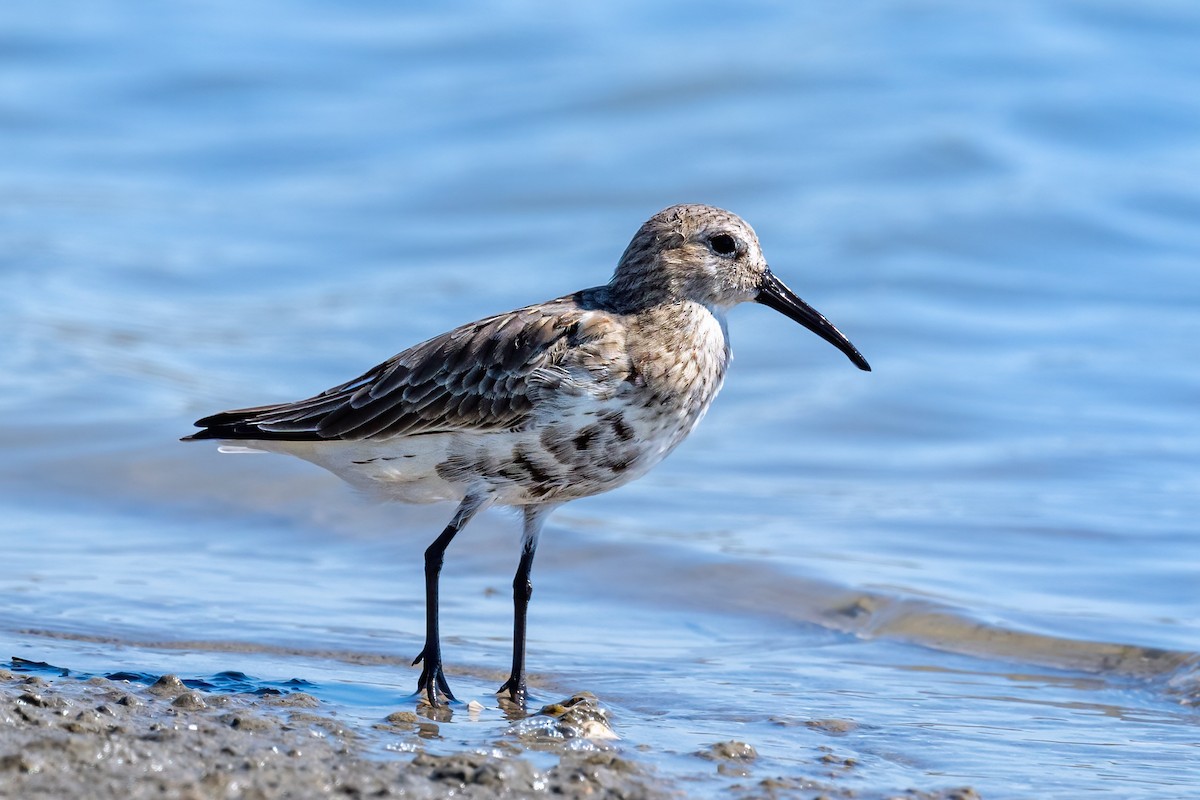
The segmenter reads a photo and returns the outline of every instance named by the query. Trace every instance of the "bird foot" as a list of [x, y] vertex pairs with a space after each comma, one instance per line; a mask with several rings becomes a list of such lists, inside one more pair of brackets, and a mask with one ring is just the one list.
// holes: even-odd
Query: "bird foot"
[[429, 704], [436, 709], [444, 704], [439, 702], [438, 691], [444, 696], [447, 702], [455, 702], [456, 699], [451, 690], [445, 677], [439, 651], [435, 650], [431, 658], [428, 654], [429, 648], [425, 648], [412, 662], [414, 666], [418, 663], [423, 663], [422, 672], [418, 679], [417, 694], [424, 692]]
[[508, 693], [508, 699], [522, 710], [526, 709], [528, 696], [526, 683], [523, 677], [510, 676], [500, 688], [496, 691], [496, 695]]

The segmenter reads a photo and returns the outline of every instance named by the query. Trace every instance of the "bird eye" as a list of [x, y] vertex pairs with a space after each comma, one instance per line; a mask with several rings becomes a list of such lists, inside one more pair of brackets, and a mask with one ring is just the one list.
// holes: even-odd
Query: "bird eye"
[[719, 256], [728, 257], [735, 255], [738, 251], [737, 240], [732, 236], [728, 234], [718, 234], [711, 237], [709, 241], [710, 249]]

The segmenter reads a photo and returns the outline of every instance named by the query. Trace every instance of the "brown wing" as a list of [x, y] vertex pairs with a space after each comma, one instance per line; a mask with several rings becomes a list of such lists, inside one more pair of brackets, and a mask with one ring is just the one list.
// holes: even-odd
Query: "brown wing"
[[188, 439], [254, 439], [315, 440], [388, 438], [394, 436], [468, 430], [483, 431], [521, 428], [530, 415], [539, 378], [556, 373], [559, 360], [580, 337], [581, 319], [585, 313], [570, 297], [469, 323], [406, 350], [351, 381], [299, 402], [229, 411], [203, 418], [195, 424], [204, 429]]

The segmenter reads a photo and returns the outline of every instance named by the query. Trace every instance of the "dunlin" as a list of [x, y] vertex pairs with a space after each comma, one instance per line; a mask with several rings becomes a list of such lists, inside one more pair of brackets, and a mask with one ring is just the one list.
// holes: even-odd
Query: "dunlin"
[[844, 335], [784, 285], [768, 268], [754, 230], [735, 214], [705, 205], [676, 205], [654, 215], [637, 231], [607, 284], [463, 325], [400, 353], [353, 380], [305, 400], [223, 412], [197, 421], [202, 430], [187, 438], [238, 442], [226, 450], [253, 449], [291, 454], [322, 466], [355, 486], [388, 499], [410, 502], [457, 501], [458, 507], [446, 528], [425, 551], [426, 633], [424, 647], [413, 663], [423, 664], [417, 687], [433, 706], [454, 698], [444, 675], [438, 624], [438, 581], [446, 547], [475, 514], [493, 503], [524, 509], [522, 550], [514, 581], [514, 630], [511, 674], [497, 692], [524, 706], [526, 613], [532, 590], [530, 572], [540, 531], [549, 513], [561, 503], [614, 489], [646, 473], [676, 447], [700, 421], [721, 386], [731, 354], [725, 316], [733, 306], [752, 300], [777, 310], [835, 346], [863, 371], [871, 367]]

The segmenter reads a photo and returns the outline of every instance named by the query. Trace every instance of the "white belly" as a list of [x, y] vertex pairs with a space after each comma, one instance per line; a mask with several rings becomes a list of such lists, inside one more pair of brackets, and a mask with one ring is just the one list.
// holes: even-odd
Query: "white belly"
[[427, 503], [463, 499], [467, 488], [448, 481], [439, 476], [437, 467], [446, 460], [453, 434], [431, 434], [383, 440], [341, 441], [251, 441], [243, 443], [255, 449], [292, 455], [327, 469], [356, 488], [380, 499], [414, 503]]

